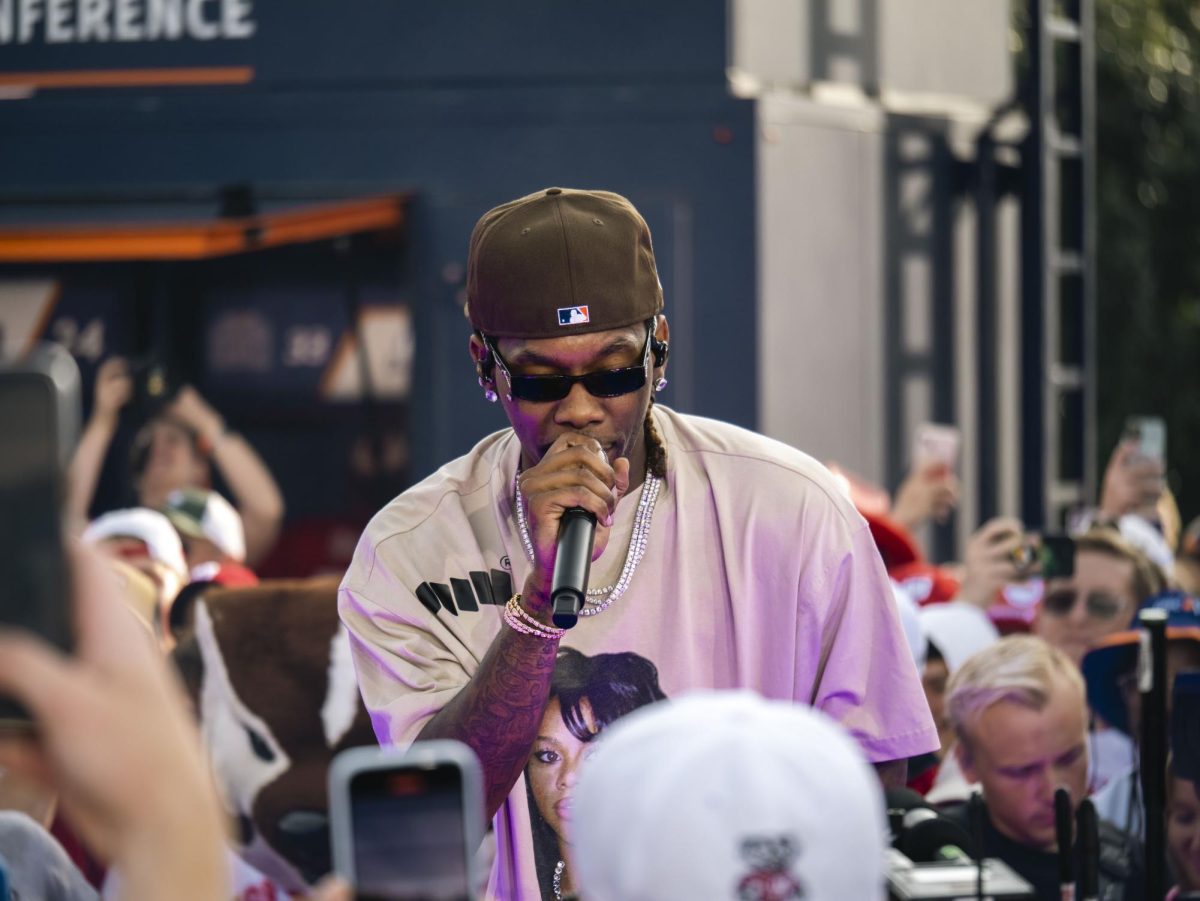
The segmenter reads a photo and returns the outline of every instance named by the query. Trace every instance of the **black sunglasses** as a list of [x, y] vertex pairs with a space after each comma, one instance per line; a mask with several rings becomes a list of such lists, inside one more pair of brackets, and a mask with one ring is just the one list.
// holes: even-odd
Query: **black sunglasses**
[[552, 402], [564, 399], [576, 383], [582, 383], [585, 389], [595, 397], [610, 398], [624, 395], [642, 389], [646, 383], [653, 325], [648, 330], [641, 366], [595, 371], [576, 376], [564, 375], [513, 375], [489, 337], [483, 335], [483, 340], [507, 379], [509, 386], [508, 400], [518, 399], [530, 402]]
[[[1100, 593], [1089, 593], [1084, 599], [1086, 611], [1091, 618], [1102, 620], [1112, 620], [1120, 614], [1124, 606], [1119, 599]], [[1045, 612], [1056, 617], [1065, 616], [1070, 613], [1078, 601], [1076, 590], [1067, 588], [1054, 591], [1043, 597], [1042, 605]]]

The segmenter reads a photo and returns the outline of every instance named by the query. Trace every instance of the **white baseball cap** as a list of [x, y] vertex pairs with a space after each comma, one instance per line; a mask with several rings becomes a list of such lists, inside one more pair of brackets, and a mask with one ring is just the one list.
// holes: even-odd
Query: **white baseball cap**
[[183, 578], [187, 578], [188, 568], [184, 558], [181, 540], [172, 524], [163, 514], [151, 509], [138, 507], [112, 511], [102, 515], [90, 523], [82, 534], [82, 540], [89, 545], [111, 538], [131, 538], [142, 541], [146, 545], [150, 558], [167, 566]]
[[169, 493], [161, 510], [181, 534], [208, 540], [233, 562], [242, 563], [245, 559], [245, 543], [242, 519], [230, 503], [217, 492], [198, 488], [176, 489]]
[[944, 659], [948, 673], [954, 674], [969, 657], [1000, 640], [999, 632], [985, 612], [967, 601], [954, 601], [946, 603], [932, 604], [920, 609], [918, 613], [920, 625], [924, 634], [940, 653]]
[[911, 654], [918, 671], [924, 666], [927, 649], [927, 640], [920, 623], [920, 612], [917, 604], [907, 592], [894, 580], [890, 580], [893, 597], [896, 603], [901, 625]]
[[830, 718], [809, 708], [783, 701], [768, 701], [749, 691], [696, 693], [644, 707], [615, 723], [599, 737], [596, 750], [583, 767], [573, 801], [572, 854], [581, 896], [591, 901], [690, 901], [758, 897], [803, 898], [807, 901], [876, 901], [883, 897], [886, 825], [881, 785], [857, 744]]

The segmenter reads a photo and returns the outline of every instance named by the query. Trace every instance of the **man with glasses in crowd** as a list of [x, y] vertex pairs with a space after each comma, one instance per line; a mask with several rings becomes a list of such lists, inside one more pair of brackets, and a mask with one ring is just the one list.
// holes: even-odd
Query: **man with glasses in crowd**
[[[1078, 666], [1082, 666], [1085, 655], [1109, 637], [1129, 629], [1140, 607], [1165, 589], [1164, 577], [1154, 564], [1124, 539], [1115, 528], [1094, 527], [1075, 540], [1074, 570], [1072, 576], [1047, 579], [1038, 616], [1033, 626], [1034, 633], [1065, 654]], [[1094, 717], [1091, 731], [1091, 786], [1097, 790], [1131, 769], [1135, 759], [1134, 744], [1124, 732], [1113, 728], [1100, 717]]]
[[[560, 644], [591, 655], [634, 653], [648, 662], [668, 697], [689, 689], [742, 687], [821, 708], [852, 733], [887, 782], [902, 784], [906, 758], [934, 750], [938, 742], [879, 557], [867, 526], [821, 465], [790, 447], [727, 424], [680, 414], [652, 402], [665, 383], [669, 335], [648, 227], [627, 199], [607, 192], [551, 188], [500, 206], [482, 217], [470, 238], [467, 291], [471, 357], [486, 400], [501, 404], [511, 424], [390, 503], [369, 525], [341, 588], [339, 609], [352, 634], [360, 687], [381, 743], [403, 745], [418, 739], [453, 738], [470, 744], [483, 763], [489, 816], [495, 815], [499, 850], [489, 889], [499, 897], [560, 898], [575, 886], [568, 855], [533, 839], [534, 820], [564, 828], [568, 848], [574, 765], [600, 730], [599, 706], [622, 710], [619, 687], [603, 678], [575, 687], [556, 717], [546, 704]], [[591, 582], [578, 626], [566, 633], [552, 624], [549, 594], [561, 515], [577, 506], [597, 517]], [[533, 762], [562, 774], [553, 810], [534, 807], [521, 775]]]
[[1073, 576], [1047, 579], [1041, 607], [1033, 628], [1034, 633], [1062, 651], [1077, 665], [1081, 665], [1085, 655], [1105, 637], [1128, 629], [1140, 606], [1164, 590], [1163, 575], [1147, 558], [1123, 539], [1115, 529], [1094, 528], [1076, 539]]

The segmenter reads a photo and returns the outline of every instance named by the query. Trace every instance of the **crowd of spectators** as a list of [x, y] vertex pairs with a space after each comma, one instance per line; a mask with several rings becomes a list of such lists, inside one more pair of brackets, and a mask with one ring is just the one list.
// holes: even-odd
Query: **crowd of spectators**
[[[137, 505], [86, 520], [97, 476], [131, 387], [126, 363], [113, 359], [99, 368], [93, 412], [71, 465], [67, 511], [78, 540], [71, 545], [78, 651], [69, 659], [25, 636], [0, 633], [0, 691], [24, 703], [38, 723], [37, 737], [0, 741], [0, 853], [20, 898], [350, 898], [350, 888], [333, 878], [281, 885], [244, 859], [226, 802], [230, 773], [213, 771], [196, 719], [203, 712], [181, 692], [170, 666], [172, 649], [193, 626], [189, 612], [200, 588], [255, 585], [254, 564], [268, 552], [283, 519], [282, 493], [258, 456], [193, 389], [186, 387], [139, 432], [130, 472]], [[1174, 897], [1200, 892], [1200, 747], [1177, 744], [1167, 779], [1166, 848], [1145, 848], [1146, 812], [1140, 789], [1137, 613], [1154, 607], [1168, 614], [1168, 679], [1200, 669], [1200, 518], [1184, 529], [1166, 485], [1163, 461], [1145, 458], [1130, 440], [1114, 450], [1096, 506], [1073, 519], [1072, 565], [1063, 569], [1039, 552], [1047, 541], [1010, 516], [981, 523], [959, 564], [927, 564], [914, 535], [926, 520], [944, 521], [957, 505], [959, 486], [951, 468], [917, 466], [890, 503], [846, 481], [869, 523], [888, 569], [941, 744], [938, 752], [909, 761], [909, 785], [926, 803], [968, 830], [973, 810], [983, 810], [982, 851], [1005, 862], [1047, 898], [1059, 897], [1054, 791], [1065, 788], [1074, 806], [1091, 797], [1100, 816], [1101, 898], [1140, 898], [1144, 868], [1153, 855], [1166, 855]], [[678, 898], [867, 898], [883, 892], [884, 794], [854, 741], [820, 713], [739, 693], [666, 699], [656, 680], [632, 669], [617, 713], [579, 692], [574, 670], [604, 665], [614, 672], [649, 664], [632, 654], [592, 658], [563, 649], [542, 731], [525, 773], [539, 825], [577, 864], [556, 891], [589, 899]], [[571, 801], [570, 824], [561, 816], [566, 762], [592, 757], [588, 743], [604, 732]], [[237, 506], [212, 489], [215, 467]], [[584, 732], [570, 732], [569, 704]]]

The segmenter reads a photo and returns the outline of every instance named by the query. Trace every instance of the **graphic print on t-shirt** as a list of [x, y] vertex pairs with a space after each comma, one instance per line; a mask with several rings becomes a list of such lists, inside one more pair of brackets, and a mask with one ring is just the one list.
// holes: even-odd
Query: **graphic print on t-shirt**
[[555, 901], [555, 868], [564, 887], [573, 883], [558, 863], [567, 859], [566, 850], [570, 841], [572, 792], [577, 782], [579, 766], [584, 765], [595, 738], [614, 721], [642, 706], [667, 698], [659, 684], [657, 667], [649, 660], [633, 652], [605, 653], [589, 656], [566, 646], [558, 654], [549, 699], [525, 769], [535, 861], [542, 901]]
[[468, 579], [450, 577], [450, 584], [424, 581], [415, 588], [415, 596], [430, 613], [436, 616], [443, 610], [454, 616], [458, 616], [460, 611], [477, 612], [481, 605], [503, 606], [513, 594], [511, 576], [506, 572], [491, 568], [490, 572], [470, 571]]

